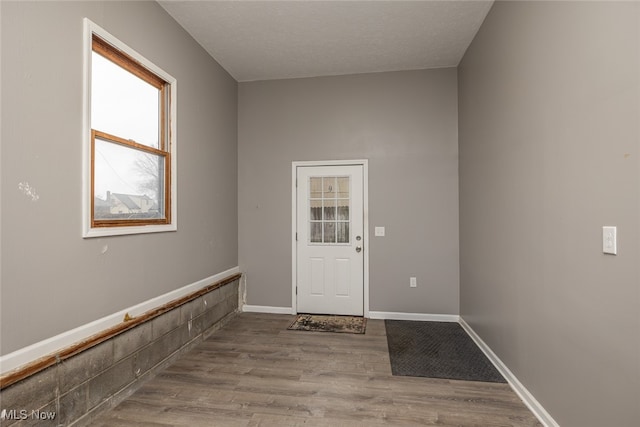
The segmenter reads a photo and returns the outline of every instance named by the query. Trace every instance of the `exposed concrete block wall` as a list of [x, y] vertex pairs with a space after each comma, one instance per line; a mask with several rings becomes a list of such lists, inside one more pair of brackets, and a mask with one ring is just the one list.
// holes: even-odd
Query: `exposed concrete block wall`
[[238, 311], [238, 295], [239, 281], [236, 280], [188, 302], [64, 361], [8, 387], [0, 392], [0, 409], [7, 410], [4, 420], [0, 420], [0, 426], [26, 426], [38, 424], [42, 425], [43, 420], [38, 418], [54, 414], [54, 420], [44, 421], [45, 425], [80, 426], [87, 425], [100, 413], [113, 407], [130, 395], [147, 380], [223, 325]]

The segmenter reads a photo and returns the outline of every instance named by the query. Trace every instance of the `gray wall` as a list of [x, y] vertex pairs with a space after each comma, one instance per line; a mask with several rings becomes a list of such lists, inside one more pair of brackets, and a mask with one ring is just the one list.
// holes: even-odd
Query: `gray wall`
[[[233, 267], [237, 265], [237, 83], [155, 2], [2, 2], [2, 81], [2, 193], [1, 353], [5, 354]], [[81, 236], [82, 134], [82, 65], [83, 17], [88, 17], [178, 79], [178, 232], [82, 240]], [[20, 182], [29, 182], [40, 196], [36, 203], [17, 189]]]
[[[370, 290], [370, 308], [376, 311], [458, 314], [458, 241], [457, 98], [455, 69], [430, 70], [243, 83], [239, 84], [239, 248], [240, 267], [247, 276], [247, 304], [291, 308], [291, 161], [369, 158]], [[372, 237], [375, 225], [386, 227], [386, 237]], [[413, 289], [408, 286], [410, 276], [418, 276], [418, 287]]]
[[[640, 85], [640, 5], [636, 3], [546, 2], [496, 2], [459, 67], [461, 316], [469, 323], [562, 426], [636, 426], [640, 417]], [[617, 225], [619, 242], [617, 256], [602, 255], [601, 226]]]

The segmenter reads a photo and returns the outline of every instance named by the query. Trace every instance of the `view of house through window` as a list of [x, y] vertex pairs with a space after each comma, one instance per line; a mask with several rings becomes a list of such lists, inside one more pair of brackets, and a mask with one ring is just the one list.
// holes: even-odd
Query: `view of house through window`
[[170, 224], [171, 146], [169, 139], [168, 118], [170, 96], [169, 83], [143, 66], [137, 61], [101, 39], [94, 34], [92, 40], [91, 69], [91, 143], [92, 227], [112, 227], [137, 225]]

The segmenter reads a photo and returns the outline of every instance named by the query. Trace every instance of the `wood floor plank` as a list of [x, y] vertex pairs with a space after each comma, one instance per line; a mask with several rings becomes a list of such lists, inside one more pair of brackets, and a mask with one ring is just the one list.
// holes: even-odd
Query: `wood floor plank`
[[117, 407], [101, 415], [94, 424], [98, 426], [300, 426], [339, 426], [414, 425], [503, 427], [538, 427], [542, 426], [507, 384], [486, 383], [392, 376], [383, 320], [368, 320], [366, 335], [290, 331], [285, 328], [293, 321], [293, 316], [256, 313], [243, 313], [150, 381]]

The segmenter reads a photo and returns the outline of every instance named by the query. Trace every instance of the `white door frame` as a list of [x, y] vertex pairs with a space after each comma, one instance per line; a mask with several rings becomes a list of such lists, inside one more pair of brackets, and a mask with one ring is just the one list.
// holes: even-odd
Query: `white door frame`
[[332, 166], [361, 165], [363, 168], [363, 242], [364, 257], [363, 262], [364, 266], [363, 279], [363, 297], [364, 317], [369, 318], [369, 230], [368, 215], [368, 159], [361, 159], [359, 160], [336, 160], [314, 161], [296, 161], [292, 162], [292, 231], [291, 239], [292, 247], [292, 314], [297, 314], [297, 295], [296, 291], [297, 281], [297, 246], [296, 241], [297, 219], [297, 190], [296, 186], [297, 172], [297, 167], [314, 166]]

